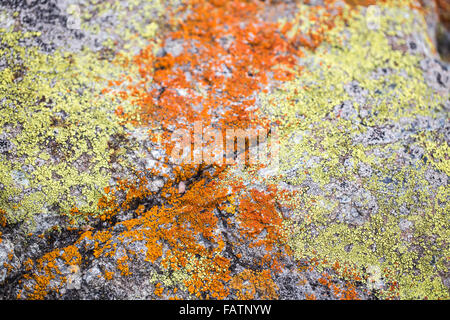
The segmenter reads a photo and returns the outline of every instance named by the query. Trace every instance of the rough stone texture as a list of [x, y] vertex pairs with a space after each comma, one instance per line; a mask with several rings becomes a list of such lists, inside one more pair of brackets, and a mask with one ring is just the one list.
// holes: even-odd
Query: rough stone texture
[[[173, 165], [163, 166], [164, 147], [148, 139], [148, 131], [156, 128], [125, 124], [116, 116], [119, 102], [101, 90], [124, 73], [140, 74], [136, 67], [125, 69], [111, 61], [120, 54], [129, 59], [171, 27], [166, 8], [179, 6], [178, 1], [159, 2], [113, 1], [106, 4], [96, 1], [3, 1], [0, 6], [1, 50], [2, 90], [13, 83], [24, 88], [37, 84], [21, 96], [19, 91], [0, 92], [0, 110], [8, 110], [9, 119], [0, 121], [0, 218], [6, 217], [7, 223], [0, 219], [0, 298], [95, 299], [157, 299], [165, 296], [158, 293], [160, 283], [180, 298], [211, 298], [203, 293], [197, 296], [183, 282], [197, 272], [201, 274], [206, 271], [188, 268], [186, 272], [164, 268], [160, 260], [151, 261], [146, 232], [157, 232], [148, 223], [149, 215], [141, 221], [136, 211], [163, 207], [167, 202], [165, 184], [176, 176]], [[450, 138], [449, 110], [450, 72], [448, 65], [432, 52], [428, 37], [436, 44], [435, 31], [439, 23], [436, 14], [427, 14], [425, 19], [413, 9], [403, 9], [399, 15], [410, 23], [405, 31], [394, 32], [395, 27], [379, 30], [387, 41], [373, 46], [387, 48], [370, 70], [354, 71], [369, 74], [367, 79], [339, 78], [335, 84], [323, 79], [316, 54], [310, 51], [300, 63], [311, 71], [284, 86], [275, 80], [269, 83], [269, 92], [260, 99], [261, 110], [274, 121], [281, 119], [280, 129], [283, 137], [281, 166], [274, 181], [281, 191], [301, 191], [301, 196], [279, 203], [277, 209], [292, 232], [287, 241], [293, 252], [282, 254], [278, 262], [283, 266], [270, 278], [277, 295], [272, 295], [269, 288], [257, 289], [254, 298], [305, 299], [337, 299], [332, 288], [346, 288], [349, 280], [334, 263], [335, 256], [343, 256], [343, 261], [368, 277], [353, 281], [355, 293], [362, 299], [388, 298], [394, 281], [381, 274], [382, 263], [401, 263], [387, 253], [392, 246], [386, 238], [370, 238], [375, 233], [391, 232], [410, 247], [394, 247], [411, 253], [405, 260], [405, 270], [419, 277], [423, 271], [424, 287], [398, 294], [393, 298], [449, 297], [448, 240], [448, 142]], [[263, 273], [264, 269], [257, 262], [273, 252], [264, 246], [250, 246], [241, 238], [239, 218], [217, 206], [212, 211], [218, 222], [214, 231], [225, 239], [222, 256], [230, 261], [229, 271], [232, 276]], [[111, 221], [71, 211], [74, 207], [90, 212], [97, 210], [97, 202], [110, 186], [117, 186], [117, 179], [136, 179], [136, 171], [145, 171], [145, 185], [151, 192], [121, 208]], [[314, 100], [306, 110], [300, 102], [292, 110], [282, 103], [294, 98], [293, 89], [302, 85], [315, 89], [306, 97], [337, 97], [315, 113]], [[410, 110], [382, 108], [376, 95], [386, 98], [387, 104], [408, 101], [401, 93], [414, 95], [414, 87], [398, 87], [410, 83], [417, 83], [417, 92], [431, 93], [434, 97], [418, 101]], [[243, 181], [248, 189], [269, 190], [262, 171], [254, 176], [239, 169], [231, 170], [228, 179]], [[296, 1], [270, 4], [265, 14], [272, 19], [295, 19]], [[186, 43], [181, 39], [167, 39], [155, 56], [181, 56]], [[320, 47], [322, 62], [331, 64], [335, 57], [346, 59], [345, 47]], [[200, 172], [174, 185], [180, 194], [188, 193], [209, 169]], [[423, 203], [436, 203], [436, 221], [424, 222], [416, 217], [427, 214]], [[292, 134], [289, 127], [304, 115], [316, 117], [307, 127], [298, 126], [299, 135]], [[206, 237], [192, 233], [198, 243], [208, 249], [218, 245]], [[333, 233], [342, 233], [341, 243], [326, 243]], [[431, 271], [421, 263], [411, 266], [417, 256], [433, 266]], [[312, 267], [316, 261], [330, 259], [320, 270]], [[127, 113], [134, 108], [126, 99], [120, 103]], [[58, 90], [74, 89], [55, 102]], [[232, 289], [226, 299], [240, 298], [238, 290]], [[47, 58], [51, 63], [44, 70], [47, 74], [37, 81]], [[281, 100], [277, 108], [267, 102], [270, 97]], [[399, 68], [387, 58], [404, 63], [408, 70]], [[303, 224], [310, 217], [326, 216], [308, 223], [306, 232]], [[366, 227], [360, 238], [353, 239], [351, 234]], [[118, 202], [125, 201], [127, 193], [117, 192]], [[192, 261], [201, 261], [202, 257], [193, 255]], [[225, 48], [231, 40], [221, 39]], [[143, 238], [128, 233], [132, 229]], [[433, 251], [423, 251], [424, 243]], [[92, 83], [93, 76], [99, 76], [98, 82]], [[39, 34], [23, 36], [27, 31]], [[397, 11], [384, 8], [391, 15]], [[415, 281], [408, 278], [402, 285]], [[351, 35], [354, 30], [342, 28]], [[311, 253], [318, 249], [317, 259]], [[223, 271], [206, 270], [211, 274]], [[368, 14], [363, 7], [361, 16]], [[412, 17], [405, 18], [409, 10]]]

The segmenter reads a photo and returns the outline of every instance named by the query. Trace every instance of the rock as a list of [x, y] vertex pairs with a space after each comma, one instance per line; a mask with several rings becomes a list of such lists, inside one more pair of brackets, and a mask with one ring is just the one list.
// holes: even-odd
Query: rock
[[[178, 1], [57, 1], [3, 1], [0, 6], [0, 113], [0, 203], [0, 299], [358, 299], [445, 299], [449, 297], [448, 243], [448, 144], [450, 133], [448, 122], [450, 76], [447, 65], [432, 49], [439, 16], [390, 2], [369, 7], [357, 6], [344, 23], [333, 23], [339, 8], [359, 1], [332, 1], [330, 15], [318, 15], [317, 24], [335, 27], [325, 30], [302, 20], [324, 3], [258, 2], [254, 10], [247, 1], [239, 4], [248, 10], [237, 10], [234, 0], [220, 6], [205, 1], [187, 8]], [[182, 128], [186, 137], [196, 139], [195, 127], [200, 118], [204, 129], [238, 129], [244, 126], [271, 127], [251, 146], [254, 153], [263, 145], [273, 157], [263, 163], [217, 165], [193, 163], [178, 165], [170, 160], [171, 133]], [[212, 11], [223, 19], [212, 24], [203, 13]], [[193, 142], [188, 144], [195, 158], [202, 155]], [[435, 7], [435, 1], [422, 1], [425, 9]], [[323, 39], [312, 35], [325, 32]]]

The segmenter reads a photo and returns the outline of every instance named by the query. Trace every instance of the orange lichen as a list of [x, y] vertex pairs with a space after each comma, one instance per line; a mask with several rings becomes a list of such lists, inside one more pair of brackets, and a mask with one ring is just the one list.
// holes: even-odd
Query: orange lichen
[[66, 265], [69, 271], [77, 270], [79, 269], [78, 265], [81, 264], [82, 257], [76, 246], [72, 245], [64, 248], [62, 250], [58, 249], [45, 254], [34, 262], [29, 258], [25, 263], [25, 269], [30, 272], [24, 275], [24, 279], [30, 281], [33, 285], [32, 286], [24, 285], [22, 290], [18, 293], [18, 297], [23, 297], [34, 300], [38, 300], [46, 298], [49, 293], [53, 292], [57, 293], [62, 286], [67, 282], [67, 278], [62, 273], [58, 265]]
[[106, 280], [112, 280], [114, 276], [114, 272], [112, 272], [105, 270], [104, 272], [104, 276]]
[[71, 265], [78, 264], [80, 263], [82, 258], [77, 248], [78, 247], [71, 245], [73, 246], [70, 246], [63, 248], [63, 253], [61, 256], [61, 257], [67, 265]]
[[308, 300], [315, 300], [317, 299], [315, 295], [313, 294], [305, 294], [305, 299]]
[[321, 277], [321, 278], [318, 279], [318, 282], [329, 289], [331, 294], [335, 297], [342, 300], [354, 300], [359, 298], [358, 295], [355, 290], [355, 286], [353, 284], [349, 283], [345, 283], [345, 284], [344, 288], [338, 285], [333, 281], [331, 276], [327, 273], [323, 273]]
[[129, 268], [128, 260], [128, 256], [126, 255], [123, 256], [117, 260], [117, 267], [120, 271], [123, 277], [131, 274]]
[[[153, 46], [146, 48], [133, 60], [140, 68], [141, 80], [134, 86], [129, 87], [127, 96], [139, 106], [138, 113], [142, 124], [152, 123], [161, 126], [164, 131], [163, 141], [169, 141], [170, 127], [186, 128], [196, 121], [202, 121], [204, 126], [214, 125], [222, 129], [229, 127], [248, 128], [253, 122], [251, 110], [255, 102], [253, 93], [263, 88], [269, 81], [269, 74], [273, 72], [273, 78], [281, 80], [290, 77], [291, 73], [285, 70], [295, 67], [295, 58], [302, 55], [301, 51], [283, 36], [278, 23], [263, 21], [261, 15], [263, 4], [257, 1], [205, 1], [191, 0], [188, 5], [190, 13], [177, 30], [170, 33], [165, 37], [175, 40], [182, 39], [184, 48], [183, 52], [175, 57], [169, 53], [161, 57], [155, 57], [152, 52]], [[153, 79], [151, 90], [147, 87], [149, 78]], [[131, 115], [122, 115], [127, 119]], [[124, 91], [117, 91], [123, 96]]]
[[25, 270], [29, 272], [30, 271], [31, 271], [34, 265], [33, 259], [32, 261], [29, 257], [24, 263], [25, 269]]
[[164, 291], [164, 287], [159, 283], [158, 282], [155, 286], [154, 293], [156, 296], [161, 297]]
[[365, 6], [374, 5], [378, 2], [383, 2], [379, 0], [345, 0], [346, 3], [353, 6]]
[[266, 246], [268, 250], [272, 250], [273, 244], [283, 242], [283, 236], [280, 231], [282, 224], [282, 219], [280, 213], [277, 212], [275, 205], [274, 194], [262, 192], [255, 189], [249, 189], [240, 201], [238, 221], [240, 221], [242, 234], [245, 237], [249, 236], [252, 238], [258, 237], [263, 231], [267, 232], [266, 242], [260, 243]]
[[450, 29], [450, 2], [447, 0], [435, 0], [437, 8], [437, 11], [439, 15], [441, 21], [447, 29]]
[[48, 293], [56, 288], [50, 287], [50, 281], [56, 278], [60, 273], [59, 268], [55, 265], [55, 260], [59, 255], [59, 251], [53, 251], [44, 255], [44, 256], [37, 260], [37, 270], [31, 274], [27, 274], [23, 277], [26, 279], [32, 279], [34, 283], [33, 287], [24, 286], [24, 289], [19, 293], [21, 296], [25, 294], [28, 299], [42, 299], [46, 297]]
[[[116, 114], [135, 125], [151, 125], [162, 129], [162, 141], [168, 155], [172, 149], [170, 135], [173, 129], [187, 129], [192, 135], [192, 124], [199, 120], [204, 127], [211, 126], [223, 131], [228, 128], [268, 127], [265, 119], [256, 119], [251, 111], [255, 104], [255, 93], [261, 91], [270, 82], [290, 79], [298, 57], [302, 56], [301, 47], [314, 48], [324, 39], [323, 33], [333, 27], [332, 19], [320, 19], [318, 27], [306, 35], [310, 40], [300, 34], [290, 38], [283, 35], [293, 26], [288, 23], [282, 26], [276, 22], [265, 21], [262, 14], [265, 5], [258, 1], [206, 1], [190, 0], [189, 13], [182, 23], [164, 38], [183, 41], [183, 50], [175, 56], [169, 53], [159, 57], [153, 54], [153, 45], [142, 50], [131, 62], [139, 66], [140, 79], [129, 81], [128, 75], [118, 82], [111, 82], [109, 91], [115, 91], [118, 97], [132, 101], [138, 108], [136, 114], [126, 114], [121, 106], [117, 108]], [[275, 206], [273, 190], [261, 191], [254, 189], [246, 190], [243, 184], [238, 182], [230, 186], [234, 194], [233, 198], [228, 188], [216, 182], [226, 177], [226, 166], [215, 163], [208, 166], [204, 164], [173, 166], [174, 176], [167, 180], [159, 195], [165, 201], [164, 205], [148, 208], [136, 204], [152, 196], [144, 173], [135, 181], [118, 181], [117, 187], [105, 189], [106, 196], [99, 200], [100, 220], [109, 221], [122, 210], [134, 210], [136, 218], [121, 222], [127, 229], [118, 236], [121, 242], [146, 241], [146, 261], [159, 264], [168, 271], [185, 270], [190, 276], [183, 282], [189, 293], [199, 298], [224, 298], [231, 294], [226, 284], [232, 281], [235, 294], [241, 298], [256, 295], [267, 298], [276, 298], [276, 288], [271, 275], [282, 267], [281, 257], [289, 252], [282, 231], [283, 220]], [[242, 256], [238, 251], [241, 246], [259, 247], [265, 252], [255, 264], [267, 271], [247, 271], [232, 279], [229, 269], [231, 261], [224, 257], [226, 240], [236, 256]], [[217, 231], [219, 222], [235, 226], [241, 242], [232, 244]], [[109, 244], [96, 238], [94, 255], [98, 257]], [[122, 272], [128, 273], [125, 255], [118, 262]], [[116, 192], [125, 192], [125, 200], [119, 203]], [[117, 89], [124, 81], [131, 83], [126, 90]], [[225, 213], [232, 206], [237, 214], [228, 217]], [[159, 284], [154, 294], [162, 294], [162, 288]], [[199, 243], [198, 239], [205, 239], [211, 246]], [[84, 236], [92, 239], [99, 237], [89, 233]], [[335, 1], [327, 1], [326, 5], [329, 9]], [[150, 132], [155, 142], [161, 140]]]
[[7, 272], [8, 275], [13, 269], [14, 268], [13, 265], [6, 262], [4, 262], [3, 265], [4, 268], [6, 268]]
[[246, 300], [259, 298], [260, 299], [274, 299], [278, 297], [276, 293], [277, 287], [273, 280], [271, 276], [270, 271], [266, 270], [260, 271], [256, 271], [247, 269], [233, 277], [231, 284], [231, 288], [237, 291], [237, 298]]

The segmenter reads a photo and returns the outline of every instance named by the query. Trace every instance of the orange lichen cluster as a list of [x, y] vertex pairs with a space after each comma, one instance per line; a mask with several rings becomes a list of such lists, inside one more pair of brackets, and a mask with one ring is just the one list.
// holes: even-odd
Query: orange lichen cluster
[[[293, 27], [289, 22], [284, 25], [264, 20], [261, 16], [265, 5], [258, 1], [217, 0], [211, 1], [188, 1], [189, 14], [176, 30], [166, 35], [165, 39], [182, 40], [183, 50], [175, 56], [169, 53], [159, 57], [153, 54], [153, 46], [144, 49], [133, 61], [139, 68], [141, 79], [123, 91], [115, 91], [121, 99], [129, 99], [138, 106], [137, 115], [125, 114], [120, 106], [117, 111], [118, 115], [134, 124], [138, 118], [141, 124], [161, 127], [163, 132], [163, 144], [170, 155], [170, 133], [175, 129], [190, 129], [194, 121], [200, 121], [204, 127], [213, 126], [222, 130], [229, 128], [249, 128], [253, 126], [266, 126], [264, 119], [254, 119], [255, 93], [264, 90], [269, 81], [289, 80], [297, 58], [302, 56], [301, 47], [314, 48], [324, 39], [323, 34], [333, 26], [331, 15], [305, 37], [297, 34], [290, 38], [284, 35]], [[189, 276], [183, 281], [188, 293], [200, 298], [224, 298], [233, 293], [242, 298], [276, 298], [276, 288], [271, 275], [282, 267], [281, 257], [289, 252], [282, 233], [282, 218], [276, 208], [274, 200], [275, 191], [246, 190], [243, 184], [232, 185], [233, 197], [225, 186], [217, 184], [226, 176], [226, 166], [218, 165], [206, 166], [201, 164], [174, 167], [175, 178], [169, 179], [159, 193], [166, 204], [147, 208], [142, 204], [136, 207], [135, 203], [143, 203], [153, 195], [147, 188], [147, 180], [142, 176], [135, 182], [120, 181], [115, 189], [104, 190], [108, 195], [99, 200], [100, 220], [111, 220], [119, 211], [134, 210], [136, 218], [122, 222], [126, 229], [119, 237], [121, 242], [145, 241], [146, 260], [151, 263], [158, 263], [169, 272], [184, 270]], [[237, 258], [242, 257], [239, 248], [247, 245], [252, 248], [259, 247], [266, 254], [251, 263], [266, 271], [245, 270], [234, 277], [230, 274], [231, 260], [224, 255], [226, 249]], [[225, 224], [236, 229], [239, 243], [234, 243], [219, 232], [219, 224]], [[87, 233], [83, 236], [95, 240], [95, 256], [103, 253], [102, 248], [110, 245], [97, 236]], [[173, 288], [165, 288], [159, 282], [155, 289], [156, 296], [168, 296]], [[125, 254], [117, 263], [123, 275], [129, 272]], [[126, 192], [125, 200], [119, 202], [115, 192]], [[121, 85], [120, 81], [110, 83], [112, 89]], [[335, 1], [327, 1], [326, 7], [330, 8]], [[178, 186], [183, 183], [182, 193]]]
[[387, 287], [386, 299], [390, 299], [393, 300], [398, 299], [399, 295], [399, 285], [397, 281], [393, 280], [394, 279], [394, 275], [393, 274], [395, 271], [385, 268], [383, 271], [383, 277], [386, 279]]
[[[327, 39], [327, 34], [335, 25], [335, 19], [342, 17], [342, 8], [338, 1], [334, 0], [325, 0], [322, 5], [318, 5], [312, 6], [308, 12], [296, 17], [293, 21], [287, 21], [283, 26], [282, 32], [290, 39], [290, 42], [296, 47], [303, 47], [307, 49], [316, 49], [321, 43]], [[298, 31], [298, 27], [304, 24], [309, 27], [301, 32]], [[305, 3], [309, 3], [309, 1], [305, 1]]]
[[332, 295], [338, 299], [343, 300], [358, 300], [359, 298], [357, 291], [356, 293], [356, 288], [354, 284], [350, 282], [346, 282], [344, 286], [340, 286], [334, 283], [331, 276], [327, 273], [323, 273], [321, 277], [318, 281], [321, 284], [329, 289]]
[[[298, 269], [301, 274], [307, 270], [311, 271], [325, 269], [318, 280], [321, 285], [327, 288], [332, 297], [342, 300], [358, 300], [362, 298], [356, 289], [359, 284], [363, 283], [366, 279], [360, 274], [350, 265], [342, 265], [338, 260], [330, 266], [329, 261], [315, 258], [303, 259], [298, 263]], [[306, 299], [315, 299], [315, 296], [307, 296]], [[370, 293], [362, 289], [363, 292]]]
[[257, 271], [247, 269], [233, 277], [231, 284], [231, 288], [236, 291], [237, 299], [243, 299], [247, 300], [259, 298], [260, 299], [274, 299], [278, 297], [276, 291], [277, 287], [272, 278], [270, 271], [267, 270]]
[[[256, 247], [264, 248], [267, 252], [261, 261], [262, 267], [269, 267], [275, 270], [281, 267], [279, 263], [281, 257], [289, 252], [289, 248], [285, 245], [286, 239], [283, 230], [283, 218], [276, 208], [275, 200], [276, 190], [269, 190], [265, 192], [254, 189], [242, 190], [239, 199], [239, 205], [237, 209], [237, 220], [239, 224], [240, 237], [243, 244], [247, 245], [251, 248]], [[262, 233], [266, 236], [261, 237]]]
[[346, 3], [353, 6], [365, 6], [374, 5], [378, 2], [382, 2], [381, 1], [373, 0], [345, 0]]
[[58, 266], [59, 265], [65, 265], [69, 268], [80, 265], [82, 258], [77, 248], [78, 247], [72, 245], [61, 250], [59, 249], [47, 253], [36, 261], [36, 264], [30, 259], [26, 261], [26, 268], [30, 270], [34, 267], [34, 271], [24, 275], [24, 279], [29, 281], [35, 285], [30, 286], [25, 284], [18, 294], [16, 298], [39, 299], [44, 299], [49, 293], [54, 292], [58, 293], [63, 284], [67, 282], [67, 279]]
[[[0, 227], [6, 227], [7, 224], [6, 213], [4, 210], [0, 209]], [[2, 242], [2, 238], [1, 237], [3, 233], [0, 230], [0, 243]]]
[[104, 272], [104, 276], [105, 280], [112, 280], [114, 276], [114, 272], [112, 272], [105, 270]]
[[116, 246], [111, 241], [112, 236], [110, 232], [106, 230], [102, 230], [104, 231], [99, 231], [94, 233], [94, 235], [92, 231], [87, 231], [82, 234], [78, 240], [76, 244], [77, 244], [84, 240], [88, 240], [89, 243], [93, 243], [93, 248], [85, 244], [85, 249], [93, 249], [93, 254], [95, 258], [99, 258], [102, 254], [107, 256], [110, 255], [114, 255]]
[[[174, 129], [188, 128], [196, 121], [201, 121], [203, 126], [213, 125], [223, 130], [231, 127], [248, 128], [257, 124], [250, 111], [255, 106], [254, 93], [263, 89], [272, 74], [272, 80], [286, 80], [292, 75], [286, 70], [295, 66], [295, 58], [302, 55], [298, 47], [285, 37], [278, 23], [264, 21], [260, 14], [264, 7], [259, 1], [194, 1], [188, 1], [190, 13], [177, 29], [165, 36], [173, 41], [182, 40], [184, 49], [176, 57], [169, 53], [159, 58], [153, 55], [153, 45], [145, 49], [132, 61], [140, 67], [141, 80], [134, 86], [118, 92], [121, 98], [130, 98], [138, 107], [139, 117], [131, 117], [120, 109], [117, 114], [125, 118], [141, 118], [141, 123], [157, 125], [163, 129], [163, 141], [170, 141], [169, 133]], [[139, 218], [124, 222], [128, 229], [121, 235], [121, 239], [147, 240], [147, 259], [151, 262], [159, 261], [166, 269], [193, 268], [186, 263], [194, 257], [203, 257], [195, 262], [200, 264], [185, 283], [189, 292], [200, 297], [221, 298], [228, 294], [224, 284], [230, 280], [228, 269], [230, 261], [222, 256], [224, 248], [224, 239], [216, 232], [219, 219], [217, 213], [227, 209], [230, 201], [228, 193], [216, 183], [225, 167], [214, 166], [212, 175], [201, 166], [185, 166], [175, 169], [176, 177], [159, 192], [168, 204], [162, 208], [154, 207], [147, 211], [141, 206], [135, 211]], [[268, 253], [260, 264], [271, 267], [276, 259], [270, 253], [275, 245], [280, 245], [282, 238], [278, 230], [282, 221], [275, 209], [271, 196], [252, 189], [249, 194], [238, 200], [240, 235], [245, 241], [254, 239], [264, 231], [268, 234], [251, 245], [264, 247]], [[129, 209], [128, 204], [134, 199], [150, 197], [145, 181], [140, 181], [138, 190], [133, 184], [119, 183], [121, 191], [127, 191], [127, 200], [121, 203], [121, 209]], [[117, 207], [113, 197], [101, 199], [99, 206], [105, 213], [102, 220], [117, 214]], [[203, 177], [191, 183], [185, 193], [178, 197], [175, 186], [201, 171]], [[206, 248], [198, 243], [198, 236], [214, 244], [215, 248]], [[168, 244], [169, 250], [163, 250], [163, 243]], [[233, 223], [222, 216], [224, 223]], [[121, 83], [111, 83], [111, 87], [117, 86]], [[170, 154], [170, 145], [166, 142], [167, 149]], [[258, 124], [263, 124], [262, 119], [258, 119]]]
[[76, 246], [72, 245], [67, 247], [63, 248], [63, 253], [59, 256], [62, 258], [66, 265], [77, 265], [81, 263], [81, 256]]
[[31, 271], [34, 265], [34, 263], [32, 259], [28, 258], [24, 263], [25, 270], [28, 272]]
[[117, 267], [120, 271], [122, 276], [126, 276], [130, 275], [130, 272], [128, 263], [128, 259], [129, 259], [127, 255], [123, 255], [122, 257], [117, 260]]
[[0, 226], [2, 227], [6, 227], [7, 223], [6, 215], [6, 211], [5, 211], [1, 209], [0, 210]]
[[[192, 275], [185, 283], [190, 293], [199, 296], [219, 298], [227, 295], [223, 283], [229, 280], [227, 273], [229, 265], [229, 261], [221, 255], [224, 246], [224, 242], [221, 236], [214, 234], [218, 220], [214, 213], [215, 209], [221, 207], [227, 196], [224, 190], [216, 189], [213, 194], [210, 190], [214, 189], [215, 182], [205, 177], [197, 181], [181, 196], [177, 198], [175, 187], [168, 185], [164, 188], [162, 193], [167, 195], [167, 205], [161, 208], [155, 207], [143, 213], [140, 218], [123, 222], [127, 229], [119, 238], [125, 241], [145, 239], [147, 248], [146, 257], [149, 262], [160, 262], [163, 267], [170, 270], [177, 270], [181, 268], [191, 270]], [[204, 239], [212, 244], [211, 248], [199, 243], [198, 239]], [[191, 265], [193, 260], [198, 265]]]
[[332, 296], [340, 298], [341, 296], [341, 290], [338, 286], [334, 284], [332, 279], [331, 276], [326, 273], [323, 273], [321, 277], [321, 278], [318, 279], [318, 282], [322, 285], [327, 287], [330, 291]]
[[[161, 207], [155, 206], [145, 210], [142, 205], [135, 208], [136, 218], [120, 222], [125, 228], [114, 240], [121, 246], [135, 242], [145, 243], [146, 252], [142, 252], [149, 263], [156, 263], [169, 273], [181, 270], [187, 275], [182, 284], [190, 294], [198, 298], [215, 299], [225, 298], [231, 294], [248, 299], [253, 297], [268, 298], [276, 298], [276, 290], [271, 273], [279, 268], [282, 263], [275, 261], [282, 245], [282, 236], [278, 232], [282, 222], [275, 209], [272, 197], [256, 190], [247, 191], [239, 186], [232, 197], [227, 189], [217, 184], [217, 180], [224, 179], [225, 169], [217, 167], [214, 176], [205, 171], [182, 195], [177, 192], [176, 183], [182, 179], [189, 179], [195, 172], [182, 172], [172, 181], [167, 182], [161, 193], [165, 195], [167, 203]], [[34, 280], [35, 286], [31, 288], [25, 287], [24, 295], [29, 298], [43, 299], [49, 292], [57, 290], [66, 281], [55, 262], [58, 258], [66, 265], [78, 265], [82, 261], [77, 248], [83, 245], [86, 250], [92, 250], [94, 258], [105, 257], [116, 259], [117, 271], [123, 276], [131, 275], [131, 255], [135, 253], [128, 250], [116, 258], [118, 252], [117, 243], [113, 243], [112, 230], [110, 228], [96, 232], [84, 231], [75, 245], [47, 254], [38, 261], [37, 272], [28, 275], [24, 278]], [[240, 228], [236, 230], [235, 238], [255, 240], [251, 246], [262, 246], [268, 254], [254, 264], [262, 268], [259, 272], [248, 268], [233, 277], [230, 272], [231, 260], [225, 257], [226, 239], [232, 251], [247, 243], [233, 243], [218, 232], [218, 223], [239, 224]], [[155, 290], [155, 294], [171, 298], [176, 297], [177, 288], [165, 288], [161, 283]], [[148, 190], [138, 186], [133, 189], [135, 196], [141, 198]], [[237, 211], [242, 211], [242, 215], [224, 215], [229, 212], [231, 206]], [[114, 272], [105, 270], [104, 279], [113, 279]], [[119, 204], [111, 201], [109, 205], [116, 207], [123, 207]], [[125, 185], [121, 183], [116, 189], [121, 189]], [[110, 193], [118, 192], [111, 189]], [[252, 207], [261, 209], [255, 211]], [[104, 209], [109, 210], [105, 204]], [[55, 284], [51, 285], [51, 279]]]
[[[4, 261], [3, 266], [6, 270], [8, 275], [11, 271], [12, 271], [14, 267], [13, 266], [11, 263], [5, 262]], [[9, 251], [7, 258], [8, 256], [8, 261], [11, 262], [12, 262], [12, 261], [14, 257], [13, 251], [11, 251], [10, 253]]]
[[305, 299], [308, 300], [317, 300], [316, 296], [313, 294], [305, 294]]

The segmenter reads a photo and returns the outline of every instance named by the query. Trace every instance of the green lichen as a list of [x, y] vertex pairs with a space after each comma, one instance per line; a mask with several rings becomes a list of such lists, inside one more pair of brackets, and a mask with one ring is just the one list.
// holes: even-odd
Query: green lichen
[[[286, 225], [290, 233], [290, 244], [298, 259], [316, 257], [329, 261], [330, 267], [335, 261], [353, 266], [362, 274], [374, 267], [382, 270], [385, 288], [377, 294], [383, 298], [392, 297], [386, 282], [399, 284], [398, 296], [403, 299], [450, 298], [449, 291], [443, 284], [442, 277], [448, 274], [449, 240], [450, 233], [448, 196], [450, 191], [446, 185], [435, 187], [425, 178], [428, 169], [448, 175], [448, 144], [442, 139], [437, 139], [432, 133], [420, 131], [407, 137], [395, 137], [390, 140], [380, 141], [365, 139], [373, 129], [381, 130], [402, 122], [402, 130], [407, 131], [416, 117], [446, 117], [442, 104], [450, 97], [437, 95], [425, 83], [419, 63], [423, 56], [392, 49], [392, 40], [400, 43], [406, 35], [415, 34], [427, 40], [425, 23], [422, 17], [413, 10], [399, 6], [380, 5], [381, 14], [378, 28], [370, 29], [362, 12], [350, 13], [346, 7], [347, 27], [342, 20], [329, 35], [328, 41], [306, 57], [305, 67], [294, 81], [285, 84], [282, 89], [264, 97], [264, 113], [275, 121], [281, 119], [279, 129], [281, 148], [279, 177], [274, 182], [303, 187], [305, 192], [283, 203], [286, 207], [294, 207], [293, 217]], [[405, 138], [412, 145], [422, 146], [432, 159], [427, 163], [420, 159], [399, 163], [399, 155], [405, 148]], [[351, 195], [347, 207], [336, 198], [351, 184], [357, 186], [361, 192]], [[355, 206], [358, 202], [359, 220], [345, 218]], [[308, 192], [308, 178], [320, 188], [318, 192]], [[347, 88], [355, 83], [364, 93], [351, 94]], [[357, 173], [363, 167], [370, 167], [371, 174], [361, 176]], [[424, 41], [426, 47], [430, 41]]]

